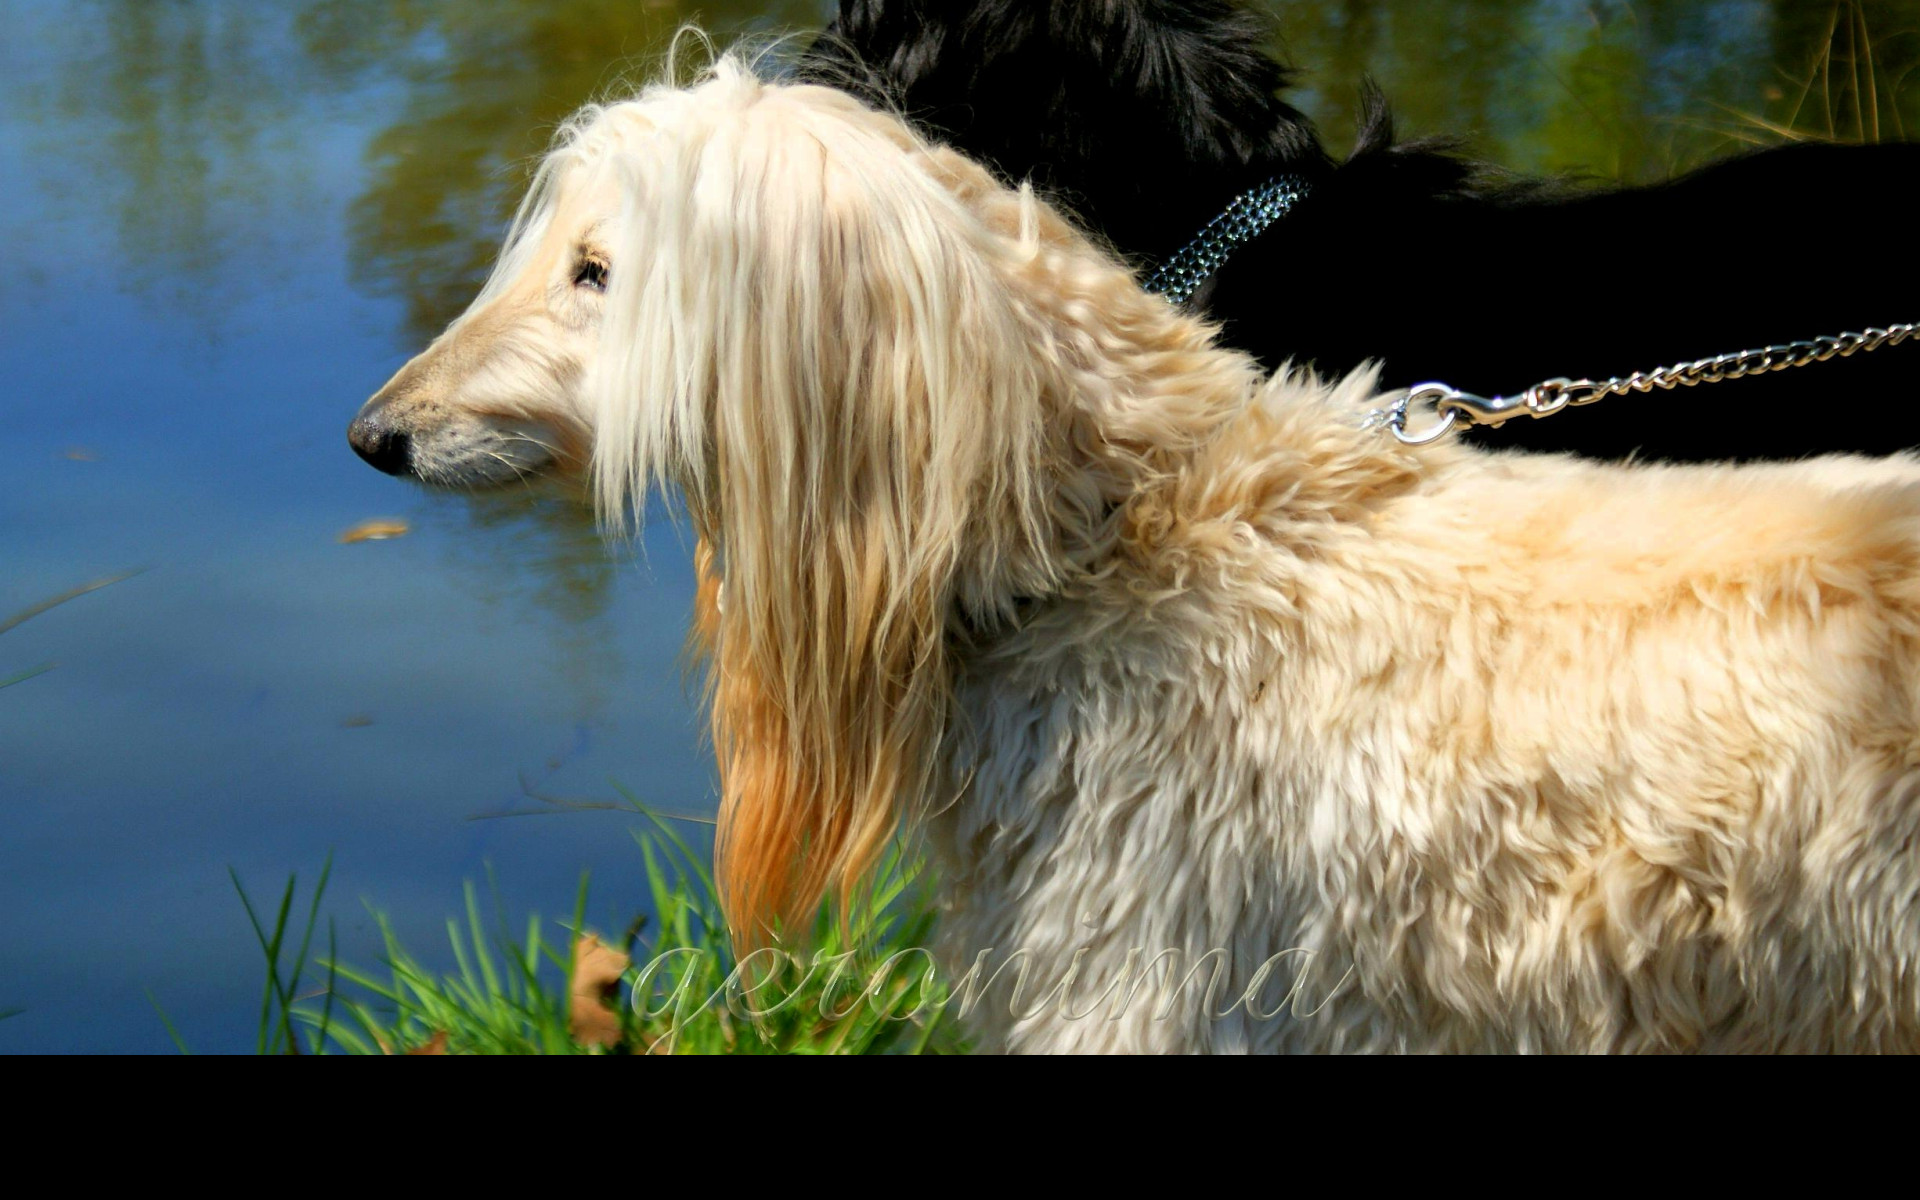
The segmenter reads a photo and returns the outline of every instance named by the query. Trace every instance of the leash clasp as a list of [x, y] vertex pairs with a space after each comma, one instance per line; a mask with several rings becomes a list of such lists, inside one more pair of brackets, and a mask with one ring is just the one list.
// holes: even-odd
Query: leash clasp
[[[1517, 416], [1547, 417], [1570, 405], [1591, 403], [1602, 390], [1590, 380], [1558, 377], [1536, 384], [1516, 396], [1485, 397], [1438, 382], [1421, 383], [1410, 389], [1405, 399], [1392, 409], [1386, 422], [1400, 440], [1408, 444], [1422, 444], [1436, 439], [1458, 422], [1474, 425], [1496, 427]], [[1406, 435], [1406, 413], [1417, 403], [1432, 403], [1441, 424], [1423, 434]]]
[[1537, 409], [1535, 394], [1539, 389], [1531, 389], [1517, 397], [1485, 397], [1438, 383], [1421, 384], [1413, 391], [1432, 399], [1437, 412], [1455, 414], [1470, 424], [1497, 426], [1509, 419], [1524, 414], [1545, 415]]
[[1484, 397], [1437, 383], [1419, 385], [1415, 392], [1432, 392], [1438, 412], [1457, 412], [1461, 418], [1474, 425], [1497, 426], [1512, 418], [1523, 415], [1537, 418], [1551, 415], [1572, 404], [1589, 402], [1582, 398], [1596, 387], [1591, 381], [1557, 377], [1534, 385], [1516, 396]]

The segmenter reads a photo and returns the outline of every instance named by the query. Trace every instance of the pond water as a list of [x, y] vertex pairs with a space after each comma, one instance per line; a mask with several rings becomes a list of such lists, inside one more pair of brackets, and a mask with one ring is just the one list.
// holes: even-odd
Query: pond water
[[[227, 875], [230, 867], [260, 895], [334, 857], [330, 902], [346, 960], [375, 963], [371, 903], [431, 962], [466, 881], [493, 876], [508, 911], [565, 912], [582, 870], [593, 872], [595, 922], [618, 929], [644, 906], [629, 817], [548, 802], [617, 800], [616, 784], [662, 809], [710, 815], [713, 777], [679, 659], [692, 579], [684, 536], [665, 523], [646, 528], [640, 546], [609, 549], [567, 500], [525, 492], [476, 499], [428, 493], [374, 473], [347, 450], [343, 428], [359, 403], [463, 304], [483, 272], [528, 157], [569, 108], [645, 63], [685, 19], [724, 33], [817, 27], [830, 4], [538, 0], [5, 0], [0, 17], [0, 678], [51, 668], [0, 689], [0, 1006], [0, 1051], [166, 1051], [170, 1045], [149, 991], [197, 1051], [251, 1047], [262, 963]], [[1362, 74], [1379, 79], [1412, 133], [1470, 132], [1483, 155], [1516, 168], [1650, 179], [1788, 124], [1842, 135], [1919, 118], [1898, 69], [1915, 61], [1920, 5], [1799, 3], [1365, 2], [1276, 4], [1308, 107], [1342, 146]], [[1880, 55], [1875, 96], [1850, 101], [1861, 26]], [[6, 629], [12, 615], [90, 581], [142, 571]], [[405, 537], [342, 543], [341, 533], [374, 517], [406, 522]]]

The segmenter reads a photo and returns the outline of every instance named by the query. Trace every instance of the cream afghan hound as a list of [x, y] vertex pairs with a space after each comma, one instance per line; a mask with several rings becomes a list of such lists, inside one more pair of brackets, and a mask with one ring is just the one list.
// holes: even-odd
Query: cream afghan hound
[[712, 651], [713, 721], [723, 792], [718, 858], [728, 914], [746, 943], [776, 939], [829, 893], [854, 887], [897, 831], [922, 830], [942, 869], [944, 950], [984, 1046], [1018, 1050], [1909, 1050], [1920, 1048], [1920, 462], [1839, 458], [1757, 467], [1616, 466], [1400, 443], [1371, 425], [1371, 378], [1270, 377], [1135, 279], [1048, 207], [843, 93], [769, 81], [729, 56], [690, 88], [661, 87], [578, 114], [544, 163], [495, 274], [470, 310], [366, 406], [350, 435], [383, 468], [455, 485], [579, 467], [611, 521], [629, 523], [651, 487], [678, 489], [702, 540], [699, 624]]

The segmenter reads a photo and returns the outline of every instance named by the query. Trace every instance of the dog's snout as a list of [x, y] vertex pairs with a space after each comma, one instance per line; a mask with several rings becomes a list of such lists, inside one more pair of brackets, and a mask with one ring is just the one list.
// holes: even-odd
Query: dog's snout
[[348, 430], [348, 440], [357, 454], [376, 469], [391, 475], [405, 475], [411, 472], [411, 439], [407, 433], [393, 428], [374, 416], [362, 415], [352, 421]]

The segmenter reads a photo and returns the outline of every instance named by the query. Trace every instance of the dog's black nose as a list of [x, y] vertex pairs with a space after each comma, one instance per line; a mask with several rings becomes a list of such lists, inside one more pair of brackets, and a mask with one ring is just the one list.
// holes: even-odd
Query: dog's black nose
[[393, 429], [371, 416], [363, 415], [352, 421], [348, 430], [348, 439], [356, 453], [376, 469], [391, 475], [404, 475], [410, 473], [410, 438], [407, 433]]

